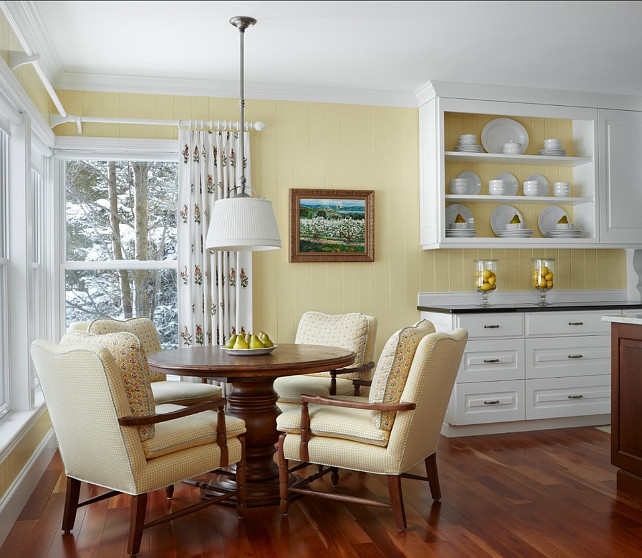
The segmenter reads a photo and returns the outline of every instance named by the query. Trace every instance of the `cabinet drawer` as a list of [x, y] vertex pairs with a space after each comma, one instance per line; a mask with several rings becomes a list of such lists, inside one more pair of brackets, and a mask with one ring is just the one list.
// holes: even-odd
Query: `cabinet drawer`
[[610, 381], [610, 375], [600, 375], [598, 376], [526, 380], [526, 419], [536, 419], [577, 416], [610, 413], [611, 394]]
[[524, 354], [523, 339], [486, 339], [468, 341], [462, 360], [457, 378], [457, 383], [480, 382], [520, 379], [524, 379]]
[[457, 315], [457, 326], [467, 330], [470, 338], [514, 337], [523, 337], [523, 313], [517, 313], [503, 314], [501, 313], [491, 313], [493, 314], [473, 315]]
[[514, 381], [485, 382], [474, 384], [456, 384], [451, 399], [451, 411], [448, 415], [452, 425], [478, 424], [521, 420], [525, 419], [524, 402], [524, 381], [519, 379]]
[[601, 334], [610, 334], [610, 322], [606, 322], [601, 320], [602, 315], [620, 315], [621, 311], [616, 311], [551, 312], [525, 313], [525, 324], [526, 336], [582, 335]]
[[609, 336], [595, 336], [585, 337], [539, 338], [526, 338], [526, 379], [591, 375], [610, 374], [610, 360], [611, 342]]

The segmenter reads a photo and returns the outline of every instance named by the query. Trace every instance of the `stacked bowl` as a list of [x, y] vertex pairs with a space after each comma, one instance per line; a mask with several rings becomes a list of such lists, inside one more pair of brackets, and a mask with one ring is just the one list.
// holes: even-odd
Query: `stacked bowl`
[[454, 151], [458, 152], [481, 153], [483, 149], [482, 146], [477, 144], [477, 138], [476, 134], [465, 134], [458, 137], [458, 145], [454, 147]]

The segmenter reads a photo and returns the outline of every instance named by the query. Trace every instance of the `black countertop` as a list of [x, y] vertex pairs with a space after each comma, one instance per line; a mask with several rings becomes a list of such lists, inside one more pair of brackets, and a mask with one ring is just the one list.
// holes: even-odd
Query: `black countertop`
[[449, 314], [496, 313], [500, 312], [504, 313], [513, 312], [536, 312], [569, 311], [606, 310], [620, 309], [629, 310], [642, 309], [642, 302], [612, 301], [594, 301], [590, 302], [555, 302], [545, 306], [541, 306], [536, 303], [492, 304], [486, 308], [479, 305], [463, 304], [465, 305], [443, 304], [432, 306], [418, 306], [417, 309], [422, 311]]

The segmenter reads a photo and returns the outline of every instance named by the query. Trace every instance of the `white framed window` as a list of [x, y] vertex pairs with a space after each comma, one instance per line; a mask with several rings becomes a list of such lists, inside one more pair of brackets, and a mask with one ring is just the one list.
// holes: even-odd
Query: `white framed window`
[[177, 347], [178, 342], [177, 296], [176, 225], [178, 185], [178, 161], [175, 142], [171, 142], [171, 150], [167, 151], [168, 143], [162, 142], [160, 151], [153, 153], [132, 151], [126, 141], [110, 145], [109, 152], [94, 146], [88, 137], [82, 151], [60, 151], [59, 174], [65, 185], [64, 214], [64, 301], [65, 329], [75, 322], [87, 321], [100, 317], [125, 318], [143, 316], [151, 318], [157, 327], [163, 348]]
[[8, 135], [0, 129], [0, 418], [9, 412], [9, 363], [8, 359], [9, 351], [8, 328], [8, 307], [7, 303], [9, 295], [8, 288], [8, 229], [7, 225], [8, 219], [7, 205], [8, 189]]

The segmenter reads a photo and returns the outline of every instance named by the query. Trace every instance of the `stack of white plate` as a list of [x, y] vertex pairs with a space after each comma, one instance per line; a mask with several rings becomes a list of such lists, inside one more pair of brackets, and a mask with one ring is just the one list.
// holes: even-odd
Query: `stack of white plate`
[[483, 149], [481, 145], [458, 145], [454, 147], [454, 151], [457, 152], [463, 152], [480, 153], [484, 150]]
[[546, 156], [566, 156], [566, 150], [562, 149], [543, 149], [539, 151], [539, 155]]
[[545, 139], [543, 143], [543, 148], [539, 151], [539, 155], [548, 156], [566, 156], [566, 151], [562, 147], [562, 140], [555, 138]]
[[477, 138], [476, 134], [464, 134], [458, 137], [458, 145], [454, 147], [454, 151], [459, 152], [463, 152], [478, 153], [482, 152], [482, 146], [477, 144]]
[[461, 238], [470, 238], [476, 236], [476, 229], [472, 228], [466, 229], [446, 228], [446, 237]]
[[545, 233], [545, 237], [550, 238], [578, 238], [582, 236], [582, 231], [578, 229], [561, 230], [553, 229], [555, 230], [550, 230]]
[[497, 236], [501, 238], [528, 238], [532, 236], [534, 232], [532, 229], [504, 229], [497, 232]]

